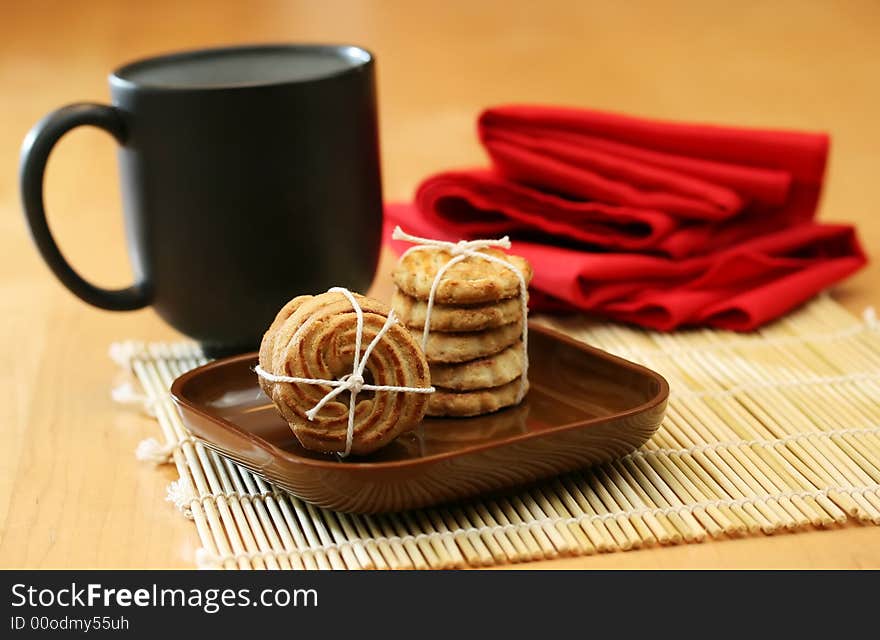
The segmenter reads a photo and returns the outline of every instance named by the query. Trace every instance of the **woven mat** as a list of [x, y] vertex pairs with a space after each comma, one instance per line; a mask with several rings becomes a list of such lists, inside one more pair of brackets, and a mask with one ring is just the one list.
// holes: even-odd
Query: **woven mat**
[[181, 478], [169, 487], [169, 499], [194, 521], [202, 546], [194, 560], [198, 566], [232, 568], [441, 568], [489, 565], [747, 535], [758, 535], [855, 522], [880, 525], [880, 329], [872, 312], [861, 322], [825, 296], [759, 332], [747, 335], [705, 330], [661, 334], [610, 324], [592, 324], [580, 319], [540, 318], [546, 324], [599, 347], [655, 369], [667, 377], [672, 390], [667, 416], [658, 433], [639, 451], [613, 463], [558, 478], [508, 497], [480, 500], [410, 512], [372, 516], [343, 514], [317, 508], [289, 495], [188, 437], [167, 391], [175, 376], [206, 361], [195, 344], [114, 344], [110, 354], [133, 375], [113, 393], [118, 400], [138, 404], [156, 418], [159, 438], [140, 443], [137, 457], [175, 465]]

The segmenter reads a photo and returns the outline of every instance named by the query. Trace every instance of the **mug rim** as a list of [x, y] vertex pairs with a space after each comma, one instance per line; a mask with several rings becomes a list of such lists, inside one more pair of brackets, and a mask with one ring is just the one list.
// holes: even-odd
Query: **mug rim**
[[[112, 86], [137, 90], [170, 91], [215, 91], [314, 83], [354, 73], [373, 64], [375, 57], [372, 51], [358, 45], [347, 44], [293, 43], [255, 44], [233, 45], [184, 50], [139, 58], [118, 66], [111, 72], [109, 79]], [[126, 75], [152, 65], [230, 53], [262, 52], [275, 50], [287, 52], [301, 51], [333, 53], [349, 60], [352, 64], [338, 70], [312, 77], [220, 83], [212, 83], [188, 85], [158, 82], [141, 82]]]

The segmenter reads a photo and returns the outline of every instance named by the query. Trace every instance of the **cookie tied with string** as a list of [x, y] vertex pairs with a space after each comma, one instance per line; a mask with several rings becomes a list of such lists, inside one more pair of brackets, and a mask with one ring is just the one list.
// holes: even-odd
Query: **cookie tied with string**
[[340, 289], [332, 289], [322, 295], [296, 297], [281, 309], [263, 338], [257, 370], [262, 388], [276, 406], [304, 448], [320, 452], [363, 455], [383, 447], [399, 435], [416, 427], [424, 417], [431, 388], [428, 364], [416, 340], [404, 326], [397, 324], [391, 310], [382, 302]]

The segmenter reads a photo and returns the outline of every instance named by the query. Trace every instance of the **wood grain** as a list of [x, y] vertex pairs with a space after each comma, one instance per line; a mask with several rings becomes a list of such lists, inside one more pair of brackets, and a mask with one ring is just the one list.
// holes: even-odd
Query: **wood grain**
[[[880, 6], [875, 2], [754, 2], [602, 3], [457, 0], [441, 3], [343, 1], [213, 2], [40, 1], [5, 4], [0, 31], [0, 146], [0, 355], [3, 401], [0, 407], [0, 567], [190, 567], [197, 542], [194, 528], [163, 497], [174, 472], [134, 461], [136, 442], [154, 432], [152, 422], [116, 407], [108, 397], [116, 366], [105, 356], [109, 342], [126, 337], [160, 341], [176, 337], [150, 310], [116, 315], [86, 307], [57, 285], [31, 246], [20, 215], [16, 179], [18, 146], [29, 127], [52, 108], [78, 100], [107, 101], [106, 74], [119, 63], [144, 55], [206, 45], [260, 41], [350, 41], [370, 47], [378, 56], [385, 193], [391, 199], [408, 198], [420, 178], [437, 169], [485, 162], [474, 136], [474, 120], [481, 106], [505, 101], [583, 105], [667, 118], [830, 131], [834, 141], [821, 218], [856, 221], [868, 252], [880, 245], [880, 217], [873, 192], [880, 127], [875, 108], [880, 100]], [[64, 139], [48, 168], [47, 203], [53, 228], [69, 258], [83, 274], [106, 286], [127, 285], [132, 275], [125, 255], [114, 147], [108, 135], [80, 129]], [[880, 528], [855, 528], [559, 560], [536, 567], [880, 567]], [[836, 290], [834, 296], [854, 312], [879, 301], [880, 267], [874, 264]], [[389, 261], [387, 255], [373, 292], [387, 298]]]

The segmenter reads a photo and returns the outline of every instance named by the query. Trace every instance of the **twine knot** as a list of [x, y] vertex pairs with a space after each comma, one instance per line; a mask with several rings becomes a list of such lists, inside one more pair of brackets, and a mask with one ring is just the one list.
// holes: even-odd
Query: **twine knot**
[[449, 253], [454, 256], [461, 255], [471, 250], [468, 241], [462, 240], [456, 243], [449, 249]]
[[345, 376], [340, 380], [346, 383], [343, 386], [348, 388], [351, 392], [356, 394], [361, 392], [365, 383], [365, 380], [363, 376], [357, 373], [353, 373]]
[[498, 239], [487, 239], [461, 240], [457, 242], [446, 241], [420, 237], [405, 232], [397, 225], [392, 234], [392, 239], [406, 241], [418, 245], [410, 249], [433, 247], [446, 250], [452, 257], [474, 255], [480, 256], [479, 251], [483, 249], [496, 247], [506, 249], [512, 248], [508, 235]]

